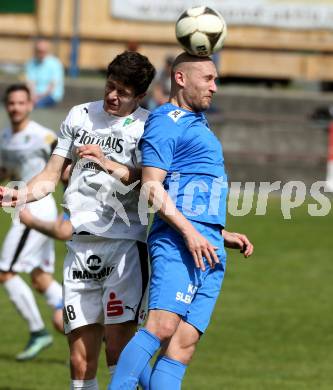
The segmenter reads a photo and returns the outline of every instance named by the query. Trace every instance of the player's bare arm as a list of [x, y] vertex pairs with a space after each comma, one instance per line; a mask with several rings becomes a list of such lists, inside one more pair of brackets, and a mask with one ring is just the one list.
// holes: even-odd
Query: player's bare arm
[[251, 256], [253, 254], [254, 248], [253, 244], [250, 242], [246, 235], [239, 233], [233, 232], [229, 232], [224, 229], [223, 229], [221, 233], [224, 239], [224, 243], [225, 247], [233, 249], [239, 249], [241, 253], [243, 253], [244, 257], [247, 258]]
[[26, 208], [21, 211], [19, 215], [21, 223], [25, 224], [29, 228], [36, 230], [52, 238], [60, 240], [65, 241], [69, 240], [72, 236], [72, 226], [69, 220], [63, 220], [63, 213], [57, 217], [56, 221], [50, 221], [50, 222], [34, 217], [29, 210]]
[[108, 159], [104, 154], [100, 146], [93, 144], [87, 144], [89, 145], [84, 145], [77, 148], [77, 153], [80, 158], [84, 158], [97, 159], [100, 164], [111, 174], [113, 174], [120, 180], [125, 184], [130, 184], [136, 181], [141, 179], [141, 168], [133, 168], [116, 162]]
[[205, 268], [203, 257], [205, 257], [212, 269], [219, 260], [216, 251], [217, 248], [211, 244], [208, 240], [197, 231], [186, 217], [178, 210], [166, 191], [165, 190], [162, 184], [167, 172], [161, 169], [152, 167], [143, 167], [142, 172], [142, 180], [143, 190], [146, 191], [146, 196], [150, 204], [157, 208], [160, 215], [168, 224], [181, 233], [185, 241], [186, 245], [193, 257], [196, 267], [201, 268], [204, 272]]
[[50, 193], [54, 192], [55, 188], [59, 181], [63, 168], [66, 164], [66, 159], [57, 155], [52, 155], [49, 160], [43, 171], [28, 182], [25, 188], [19, 190], [5, 187], [0, 187], [0, 206], [5, 207], [12, 207], [42, 199]]

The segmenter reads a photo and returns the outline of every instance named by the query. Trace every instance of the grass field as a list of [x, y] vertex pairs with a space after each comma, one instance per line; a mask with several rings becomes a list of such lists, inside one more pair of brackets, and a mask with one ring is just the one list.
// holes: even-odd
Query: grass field
[[[293, 218], [287, 221], [283, 220], [278, 198], [270, 200], [267, 216], [228, 217], [228, 229], [246, 232], [255, 244], [255, 253], [251, 260], [245, 260], [236, 252], [230, 253], [223, 290], [216, 308], [211, 325], [202, 339], [195, 356], [187, 372], [183, 388], [190, 390], [329, 390], [333, 385], [333, 334], [332, 330], [333, 316], [332, 307], [333, 285], [332, 233], [333, 229], [332, 211], [327, 217], [310, 217], [305, 206], [293, 212]], [[13, 356], [24, 346], [28, 336], [26, 324], [18, 315], [0, 288], [0, 390], [56, 390], [69, 389], [67, 346], [65, 338], [55, 333], [55, 344], [43, 352], [32, 362], [16, 363]], [[98, 376], [101, 389], [106, 389], [108, 374], [102, 355]], [[57, 278], [61, 281], [61, 268], [65, 250], [63, 244], [57, 243]], [[0, 243], [9, 223], [8, 215], [0, 213]], [[42, 298], [37, 298], [50, 330], [50, 312]]]

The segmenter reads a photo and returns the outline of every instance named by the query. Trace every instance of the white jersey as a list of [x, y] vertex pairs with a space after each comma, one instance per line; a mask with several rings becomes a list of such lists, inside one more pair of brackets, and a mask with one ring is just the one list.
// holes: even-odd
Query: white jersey
[[[27, 182], [32, 178], [43, 170], [49, 160], [52, 148], [57, 138], [56, 134], [51, 130], [33, 121], [29, 121], [28, 125], [21, 131], [14, 133], [11, 128], [4, 129], [0, 135], [0, 167], [5, 169], [12, 180]], [[52, 195], [49, 195], [38, 201], [30, 203], [28, 206], [32, 214], [44, 220], [54, 221], [56, 217], [56, 206]]]
[[97, 164], [86, 159], [79, 160], [75, 152], [77, 147], [88, 144], [98, 144], [108, 159], [133, 168], [141, 165], [141, 154], [138, 148], [138, 144], [144, 129], [144, 124], [148, 116], [149, 112], [139, 106], [131, 115], [124, 117], [113, 116], [105, 112], [103, 108], [103, 101], [96, 101], [73, 107], [62, 124], [57, 146], [53, 153], [73, 161], [73, 169], [69, 184], [65, 194], [65, 207], [69, 210], [71, 222], [76, 233], [87, 232], [102, 237], [118, 239], [127, 239], [145, 241], [146, 237], [146, 226], [141, 225], [138, 213], [139, 191], [139, 182], [133, 190], [133, 186], [126, 186], [105, 171]]
[[5, 169], [11, 178], [13, 180], [28, 181], [43, 170], [50, 156], [52, 147], [57, 138], [56, 134], [52, 130], [48, 129], [33, 121], [30, 120], [26, 128], [14, 134], [11, 128], [4, 129], [0, 135], [0, 167]]
[[[31, 120], [25, 129], [14, 134], [10, 128], [6, 128], [0, 135], [0, 167], [5, 169], [9, 176], [14, 180], [26, 182], [43, 170], [51, 154], [52, 145], [56, 140], [56, 135], [53, 131], [42, 126]], [[7, 234], [2, 246], [2, 250], [0, 254], [0, 270], [9, 271], [30, 273], [34, 268], [40, 267], [46, 272], [52, 273], [54, 269], [54, 244], [52, 239], [36, 231], [31, 231], [22, 224], [14, 222]], [[33, 215], [45, 221], [54, 221], [57, 216], [57, 210], [52, 194], [36, 202], [29, 203], [28, 207]]]

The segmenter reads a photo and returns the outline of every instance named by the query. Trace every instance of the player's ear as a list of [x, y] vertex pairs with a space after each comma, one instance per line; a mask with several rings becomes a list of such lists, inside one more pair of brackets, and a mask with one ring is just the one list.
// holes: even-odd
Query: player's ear
[[174, 74], [174, 78], [177, 84], [181, 86], [182, 87], [183, 87], [185, 82], [184, 77], [184, 73], [180, 71], [176, 71]]

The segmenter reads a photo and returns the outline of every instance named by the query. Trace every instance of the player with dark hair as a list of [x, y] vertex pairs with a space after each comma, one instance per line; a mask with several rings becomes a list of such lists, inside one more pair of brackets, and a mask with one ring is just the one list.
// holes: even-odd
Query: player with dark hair
[[[28, 323], [31, 335], [25, 350], [16, 356], [17, 360], [26, 360], [34, 358], [41, 350], [51, 345], [53, 339], [46, 329], [31, 289], [18, 274], [22, 272], [30, 274], [33, 286], [36, 290], [44, 295], [47, 302], [54, 311], [54, 324], [57, 330], [63, 331], [62, 310], [62, 287], [53, 277], [55, 254], [53, 240], [19, 223], [19, 219], [14, 219], [13, 223], [2, 244], [2, 251], [0, 257], [0, 282], [4, 287], [18, 311]], [[4, 99], [5, 107], [10, 120], [10, 126], [3, 131], [0, 136], [0, 177], [20, 181], [15, 184], [26, 182], [43, 170], [53, 149], [56, 136], [54, 132], [31, 120], [29, 116], [33, 108], [30, 92], [25, 84], [14, 84], [9, 86], [5, 92]], [[38, 217], [45, 223], [53, 223], [56, 217], [56, 207], [53, 197], [50, 195], [43, 199], [28, 206], [31, 214]]]
[[[29, 89], [26, 84], [22, 84], [18, 83], [19, 84], [13, 84], [7, 87], [7, 88], [4, 94], [3, 100], [5, 104], [7, 104], [9, 97], [13, 92], [19, 92], [17, 91], [25, 92], [27, 96], [29, 103], [31, 100], [31, 94]], [[30, 111], [32, 110], [29, 107]]]
[[155, 75], [155, 68], [152, 75], [152, 69], [147, 64], [147, 57], [140, 55], [136, 52], [126, 51], [126, 56], [122, 55], [118, 55], [108, 66], [106, 75], [107, 79], [117, 79], [117, 81], [124, 85], [131, 85], [134, 90], [135, 97], [140, 96], [146, 94], [147, 88], [150, 84]]
[[[147, 57], [135, 52], [123, 52], [109, 64], [103, 100], [88, 103], [73, 107], [62, 125], [58, 143], [49, 162], [43, 172], [28, 183], [28, 203], [37, 199], [32, 193], [33, 186], [45, 181], [44, 191], [39, 197], [45, 196], [59, 180], [62, 171], [69, 162], [73, 165], [68, 187], [65, 193], [65, 206], [69, 211], [73, 232], [72, 239], [67, 242], [68, 252], [64, 265], [64, 302], [65, 332], [68, 336], [70, 352], [71, 389], [98, 389], [96, 377], [98, 359], [103, 338], [105, 338], [107, 363], [112, 374], [121, 351], [136, 330], [138, 322], [145, 318], [144, 296], [148, 281], [148, 270], [146, 244], [146, 226], [141, 225], [138, 212], [139, 191], [132, 190], [139, 182], [141, 175], [141, 154], [137, 147], [149, 112], [139, 106], [156, 72]], [[15, 205], [19, 195], [18, 191], [2, 188], [2, 204]], [[148, 365], [139, 380], [144, 389], [148, 389], [150, 369]], [[5, 202], [6, 194], [13, 196], [11, 202]]]
[[193, 355], [197, 343], [207, 327], [222, 284], [226, 263], [225, 246], [240, 249], [246, 258], [252, 254], [253, 246], [245, 235], [227, 232], [224, 227], [226, 223], [226, 200], [228, 187], [221, 144], [209, 127], [203, 112], [208, 109], [217, 88], [215, 82], [217, 75], [216, 69], [211, 59], [194, 57], [184, 53], [176, 58], [172, 70], [170, 101], [153, 111], [146, 122], [144, 134], [141, 140], [142, 152], [142, 185], [149, 201], [158, 208], [148, 239], [148, 245], [152, 270], [149, 295], [149, 313], [145, 327], [139, 330], [122, 352], [109, 390], [134, 389], [141, 372], [158, 349], [163, 347], [151, 374], [150, 390], [180, 390], [185, 370]]

